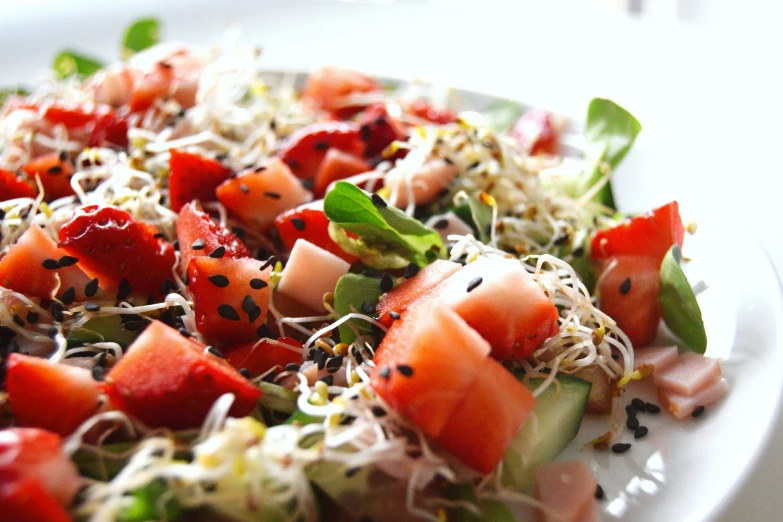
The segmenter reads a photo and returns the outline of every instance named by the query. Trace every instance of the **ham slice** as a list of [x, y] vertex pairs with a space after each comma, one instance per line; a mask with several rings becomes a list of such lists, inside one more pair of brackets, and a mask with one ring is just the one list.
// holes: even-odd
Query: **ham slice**
[[716, 382], [711, 384], [690, 396], [683, 395], [671, 392], [663, 389], [659, 389], [659, 397], [662, 404], [675, 418], [681, 419], [690, 415], [698, 406], [707, 406], [716, 402], [724, 396], [728, 391], [728, 385], [726, 379], [721, 378]]
[[699, 354], [690, 352], [682, 355], [673, 366], [662, 372], [656, 372], [654, 376], [655, 385], [660, 390], [686, 396], [691, 396], [719, 381], [722, 374], [718, 360], [706, 357]]
[[644, 367], [650, 368], [651, 373], [657, 372], [659, 373], [671, 367], [678, 360], [678, 350], [677, 346], [670, 346], [666, 347], [651, 347], [639, 348], [634, 350], [634, 370], [640, 370], [644, 371]]
[[578, 460], [554, 462], [540, 466], [536, 471], [535, 482], [535, 495], [548, 509], [538, 511], [538, 522], [595, 522], [599, 521], [595, 500], [595, 494], [597, 486], [596, 480], [586, 463]]

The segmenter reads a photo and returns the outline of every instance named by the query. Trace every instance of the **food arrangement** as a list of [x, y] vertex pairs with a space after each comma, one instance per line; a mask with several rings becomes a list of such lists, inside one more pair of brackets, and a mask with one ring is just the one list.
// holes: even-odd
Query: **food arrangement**
[[[56, 56], [53, 79], [28, 91], [5, 92], [0, 130], [0, 352], [3, 374], [0, 443], [0, 498], [7, 521], [281, 520], [514, 520], [513, 502], [532, 504], [541, 520], [596, 520], [604, 493], [585, 461], [555, 461], [579, 431], [584, 414], [605, 416], [608, 433], [591, 444], [595, 450], [625, 453], [632, 445], [617, 441], [617, 410], [637, 440], [648, 434], [640, 415], [668, 411], [676, 420], [697, 417], [729, 391], [718, 361], [704, 356], [707, 339], [696, 296], [682, 269], [686, 230], [675, 201], [634, 217], [617, 212], [609, 180], [642, 128], [633, 116], [612, 101], [595, 98], [588, 107], [582, 156], [561, 157], [559, 136], [567, 122], [555, 115], [503, 100], [480, 111], [454, 111], [437, 91], [417, 82], [388, 85], [360, 73], [331, 67], [310, 73], [301, 89], [291, 76], [262, 74], [259, 53], [222, 42], [206, 53], [158, 40], [159, 23], [151, 19], [134, 22], [123, 37], [123, 61], [109, 65], [71, 50]], [[658, 388], [659, 403], [623, 400], [625, 389], [647, 378]], [[652, 346], [662, 327], [678, 338], [680, 346]]]

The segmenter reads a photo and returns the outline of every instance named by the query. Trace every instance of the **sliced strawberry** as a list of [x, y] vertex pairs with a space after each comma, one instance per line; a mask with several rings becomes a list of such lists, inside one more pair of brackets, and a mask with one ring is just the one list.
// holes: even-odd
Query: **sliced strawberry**
[[372, 170], [371, 166], [365, 161], [359, 157], [342, 151], [336, 148], [333, 148], [328, 150], [326, 155], [319, 168], [315, 177], [315, 181], [313, 190], [315, 197], [323, 197], [331, 183], [359, 174], [367, 172]]
[[110, 371], [103, 386], [113, 405], [120, 410], [140, 420], [149, 427], [167, 427], [173, 429], [193, 428], [201, 425], [216, 400], [225, 393], [233, 393], [236, 399], [228, 413], [234, 417], [244, 417], [253, 410], [262, 393], [224, 360], [209, 352], [205, 346], [190, 338], [185, 337], [172, 328], [158, 321], [153, 321], [133, 343], [125, 355]]
[[90, 371], [80, 367], [56, 363], [37, 357], [14, 353], [9, 356], [7, 364], [6, 387], [14, 416], [17, 425], [41, 428], [66, 436], [71, 434], [77, 427], [95, 413], [100, 406], [100, 390], [99, 383], [93, 379]]
[[[299, 364], [303, 361], [302, 345], [298, 340], [288, 337], [282, 337], [273, 342], [265, 340], [248, 343], [224, 349], [227, 354], [227, 361], [236, 369], [246, 368], [252, 377], [256, 377], [277, 366], [279, 371], [284, 370], [287, 364]], [[291, 350], [276, 343], [283, 343], [292, 347]]]
[[[85, 288], [91, 279], [75, 263], [73, 259], [63, 258], [68, 254], [65, 250], [58, 248], [56, 243], [37, 224], [33, 224], [8, 250], [0, 262], [0, 285], [27, 295], [48, 299], [56, 295], [61, 298], [64, 292], [73, 287], [75, 300], [81, 301], [96, 294], [85, 296]], [[69, 266], [60, 267], [61, 259]]]
[[269, 283], [271, 272], [271, 267], [260, 270], [263, 262], [252, 259], [238, 259], [203, 257], [193, 257], [189, 264], [188, 269], [198, 331], [210, 338], [229, 343], [235, 343], [253, 341], [258, 339], [257, 329], [263, 325], [266, 319], [270, 292]]
[[0, 471], [0, 505], [4, 506], [0, 520], [11, 522], [72, 522], [72, 519], [65, 510], [47, 490], [38, 479], [27, 477], [21, 477], [17, 474]]
[[350, 113], [350, 109], [355, 109], [356, 105], [347, 104], [346, 96], [381, 90], [381, 86], [376, 82], [364, 74], [351, 70], [334, 67], [325, 67], [322, 69], [314, 72], [309, 75], [302, 94], [302, 100], [322, 110], [344, 116], [346, 112]]
[[370, 106], [360, 117], [358, 121], [360, 128], [360, 137], [366, 146], [365, 155], [366, 158], [376, 158], [394, 141], [405, 141], [407, 137], [404, 127], [401, 123], [389, 115], [384, 103], [379, 102]]
[[69, 130], [81, 128], [91, 123], [95, 120], [95, 111], [89, 108], [81, 107], [77, 105], [54, 104], [44, 108], [44, 118], [51, 123], [56, 125], [59, 124], [64, 126]]
[[365, 150], [360, 138], [358, 126], [354, 123], [329, 121], [312, 124], [298, 131], [289, 138], [288, 144], [280, 153], [283, 160], [297, 177], [305, 179], [310, 179], [314, 178], [328, 150], [334, 148], [358, 156], [362, 156]]
[[169, 164], [170, 168], [169, 179], [169, 196], [171, 209], [177, 213], [186, 203], [196, 200], [203, 202], [217, 201], [215, 192], [218, 186], [226, 180], [232, 172], [217, 160], [186, 152], [172, 149]]
[[521, 147], [531, 155], [556, 155], [559, 147], [559, 138], [558, 133], [552, 121], [552, 116], [549, 112], [538, 109], [534, 109], [527, 112], [515, 123], [510, 135], [517, 140]]
[[[60, 247], [72, 256], [79, 258], [79, 266], [90, 275], [99, 279], [105, 288], [120, 289], [122, 296], [127, 296], [129, 284], [131, 294], [145, 296], [166, 293], [161, 287], [171, 277], [176, 258], [171, 244], [155, 236], [152, 230], [134, 218], [129, 212], [116, 207], [91, 205], [80, 208], [59, 232]], [[128, 284], [119, 285], [124, 279]]]
[[183, 270], [188, 267], [191, 257], [208, 255], [221, 246], [225, 248], [224, 258], [248, 258], [253, 257], [251, 252], [237, 236], [217, 223], [206, 213], [198, 209], [194, 203], [189, 203], [181, 209], [176, 223], [177, 235], [180, 244], [181, 264]]
[[457, 117], [455, 113], [446, 107], [436, 107], [427, 101], [419, 99], [410, 104], [407, 108], [407, 112], [414, 116], [436, 124], [445, 124], [452, 123], [457, 121]]
[[37, 191], [31, 182], [12, 172], [0, 169], [0, 201], [5, 201], [17, 198], [35, 198]]
[[38, 157], [29, 162], [22, 167], [22, 170], [29, 176], [31, 180], [35, 180], [37, 175], [40, 178], [44, 191], [46, 201], [51, 201], [76, 194], [69, 182], [75, 170], [66, 155], [56, 152], [51, 152]]
[[124, 148], [128, 148], [128, 124], [126, 119], [118, 117], [113, 111], [103, 111], [96, 115], [93, 129], [88, 142], [88, 147], [113, 146]]
[[274, 221], [279, 237], [290, 253], [298, 239], [303, 239], [341, 258], [351, 264], [357, 261], [356, 257], [343, 251], [331, 238], [328, 233], [329, 221], [323, 210], [323, 199], [301, 206], [279, 215]]
[[217, 190], [217, 195], [220, 202], [229, 210], [247, 223], [262, 229], [267, 228], [279, 214], [304, 203], [311, 199], [311, 194], [292, 173], [286, 164], [278, 159], [271, 159], [266, 165], [246, 171], [238, 176], [223, 183]]
[[[10, 428], [0, 431], [0, 477], [7, 477], [15, 481], [33, 480], [38, 482], [56, 502], [63, 506], [68, 506], [81, 486], [82, 481], [74, 464], [62, 450], [62, 438], [58, 435], [44, 430], [33, 428]], [[0, 479], [0, 488], [6, 487], [6, 481]], [[4, 510], [0, 510], [0, 519], [9, 520], [1, 517], [7, 514]]]

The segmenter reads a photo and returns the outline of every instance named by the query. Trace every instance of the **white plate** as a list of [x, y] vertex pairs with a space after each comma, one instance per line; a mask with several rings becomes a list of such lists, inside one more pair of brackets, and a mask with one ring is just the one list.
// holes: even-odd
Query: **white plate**
[[[607, 495], [605, 519], [700, 522], [715, 519], [756, 463], [777, 417], [783, 380], [783, 302], [781, 284], [765, 252], [751, 234], [712, 216], [701, 223], [697, 236], [686, 238], [686, 253], [694, 258], [692, 277], [704, 279], [710, 288], [699, 296], [709, 335], [708, 355], [720, 358], [731, 389], [729, 396], [696, 421], [678, 422], [666, 415], [642, 416], [651, 433], [624, 455], [579, 451], [583, 443], [606, 430], [604, 424], [589, 420], [565, 455], [588, 459]], [[122, 28], [139, 15], [154, 14], [165, 21], [167, 36], [197, 43], [218, 35], [230, 21], [244, 28], [244, 41], [263, 44], [269, 69], [309, 69], [325, 63], [338, 63], [389, 76], [424, 76], [508, 96], [515, 94], [534, 104], [546, 103], [561, 112], [578, 117], [594, 92], [581, 84], [564, 85], [560, 76], [548, 90], [536, 89], [532, 80], [508, 72], [509, 55], [497, 56], [498, 49], [488, 46], [486, 53], [472, 53], [468, 59], [448, 52], [449, 45], [434, 53], [437, 44], [426, 45], [430, 53], [418, 53], [410, 41], [423, 37], [437, 20], [417, 17], [420, 1], [387, 4], [320, 2], [243, 2], [232, 0], [214, 3], [201, 0], [186, 3], [85, 1], [76, 5], [40, 0], [7, 9], [0, 23], [0, 46], [4, 51], [0, 85], [24, 81], [40, 72], [58, 49], [68, 46], [115, 58]], [[693, 182], [681, 179], [682, 172], [660, 159], [662, 137], [670, 129], [650, 124], [617, 179], [619, 202], [627, 208], [643, 209], [676, 197], [694, 214], [711, 213]], [[479, 44], [492, 36], [492, 27], [473, 33], [462, 30], [451, 36], [462, 40], [475, 38]], [[493, 58], [505, 66], [495, 68], [495, 76], [487, 75], [480, 60]], [[660, 123], [649, 109], [639, 119]], [[628, 88], [620, 93], [633, 101]], [[634, 390], [627, 397], [646, 393]], [[760, 519], [748, 512], [748, 520]], [[471, 68], [483, 71], [472, 75]], [[625, 102], [634, 113], [634, 104]]]

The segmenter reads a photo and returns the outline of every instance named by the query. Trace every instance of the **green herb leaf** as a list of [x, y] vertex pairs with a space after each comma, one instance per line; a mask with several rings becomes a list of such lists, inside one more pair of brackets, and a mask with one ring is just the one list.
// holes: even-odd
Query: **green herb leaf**
[[258, 401], [261, 406], [274, 411], [291, 414], [297, 411], [297, 403], [298, 393], [294, 392], [276, 384], [261, 381], [255, 385], [264, 393]]
[[704, 354], [707, 344], [707, 338], [700, 308], [695, 295], [680, 265], [682, 255], [679, 246], [674, 244], [664, 258], [660, 271], [660, 286], [658, 298], [663, 318], [666, 325], [687, 347], [698, 353]]
[[[122, 510], [117, 514], [117, 519], [121, 522], [144, 522], [150, 520], [167, 520], [173, 522], [177, 520], [181, 515], [182, 509], [176, 497], [170, 496], [161, 504], [160, 499], [167, 491], [167, 485], [162, 481], [158, 480], [154, 480], [145, 486], [131, 493], [132, 501], [124, 506]], [[161, 508], [165, 511], [160, 513]]]
[[81, 78], [85, 78], [102, 69], [104, 65], [98, 60], [81, 54], [74, 51], [66, 50], [59, 53], [55, 58], [53, 63], [53, 67], [59, 78], [66, 78], [75, 75]]
[[[361, 313], [363, 303], [368, 302], [375, 306], [382, 293], [380, 286], [380, 279], [376, 277], [370, 277], [358, 274], [349, 273], [344, 275], [338, 280], [334, 293], [334, 310], [342, 316], [352, 312], [351, 308]], [[351, 327], [347, 322], [339, 325], [340, 341], [350, 344], [355, 340], [356, 336]], [[357, 319], [349, 321], [361, 334], [370, 333], [372, 329], [369, 322]]]
[[511, 100], [497, 100], [480, 111], [492, 128], [499, 132], [505, 132], [520, 118], [524, 111], [523, 105]]
[[[333, 190], [328, 193], [324, 202], [324, 211], [330, 222], [329, 235], [345, 250], [356, 255], [369, 266], [380, 269], [401, 268], [412, 262], [424, 267], [436, 259], [445, 257], [445, 249], [439, 234], [398, 209], [385, 205], [376, 206], [368, 194], [352, 184], [345, 182], [338, 182]], [[355, 234], [359, 239], [348, 238], [345, 231]]]
[[26, 96], [30, 94], [28, 90], [22, 87], [17, 87], [13, 88], [8, 88], [0, 89], [0, 107], [5, 103], [7, 99], [13, 96]]
[[[584, 187], [584, 192], [592, 187], [604, 177], [607, 168], [613, 171], [626, 155], [642, 128], [638, 120], [627, 111], [615, 103], [607, 99], [595, 98], [591, 102], [588, 108], [585, 136], [587, 140], [587, 156], [594, 161]], [[612, 209], [616, 208], [610, 184], [608, 181], [593, 199]]]
[[481, 516], [462, 507], [457, 507], [449, 509], [449, 513], [448, 520], [455, 522], [516, 522], [516, 517], [507, 505], [503, 502], [498, 500], [486, 499], [478, 501], [473, 486], [469, 484], [461, 484], [457, 485], [450, 485], [447, 489], [446, 495], [450, 499], [475, 503], [481, 512]]
[[125, 33], [122, 45], [122, 50], [123, 58], [127, 59], [134, 54], [144, 50], [156, 44], [160, 41], [160, 34], [161, 24], [156, 18], [145, 18], [136, 21], [128, 27]]

